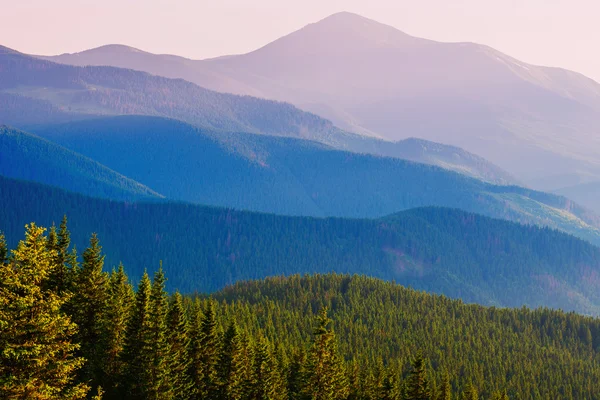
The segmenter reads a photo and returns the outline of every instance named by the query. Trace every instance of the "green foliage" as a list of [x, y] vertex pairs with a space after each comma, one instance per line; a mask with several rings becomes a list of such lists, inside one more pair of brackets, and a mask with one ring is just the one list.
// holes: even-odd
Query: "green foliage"
[[[525, 398], [598, 399], [600, 362], [600, 320], [554, 310], [505, 309], [487, 308], [416, 291], [372, 278], [343, 275], [290, 276], [240, 283], [208, 296], [167, 297], [162, 269], [155, 273], [152, 282], [145, 272], [134, 295], [122, 267], [112, 273], [106, 282], [104, 306], [97, 309], [99, 339], [96, 343], [92, 323], [76, 337], [81, 343], [71, 342], [77, 328], [62, 309], [71, 293], [58, 294], [46, 285], [57, 260], [55, 244], [49, 245], [43, 229], [32, 224], [8, 263], [0, 266], [0, 392], [6, 398], [84, 398], [88, 390], [87, 381], [92, 381], [94, 395], [109, 399], [170, 399], [377, 400], [430, 399]], [[99, 285], [82, 285], [82, 276], [99, 277], [98, 266], [102, 264], [102, 254], [97, 238], [93, 236], [80, 270], [76, 270], [75, 298], [83, 299]], [[82, 349], [99, 349], [85, 360], [74, 355], [80, 345]], [[85, 363], [85, 371], [99, 371], [95, 378], [76, 372]]]
[[89, 388], [83, 383], [73, 384], [75, 374], [83, 364], [85, 360], [74, 355], [79, 345], [71, 341], [78, 328], [61, 310], [68, 297], [60, 297], [48, 287], [47, 283], [52, 271], [57, 266], [53, 263], [56, 257], [55, 251], [48, 248], [47, 238], [43, 229], [31, 223], [26, 228], [25, 238], [13, 252], [9, 263], [0, 263], [0, 397], [8, 399], [84, 399]]

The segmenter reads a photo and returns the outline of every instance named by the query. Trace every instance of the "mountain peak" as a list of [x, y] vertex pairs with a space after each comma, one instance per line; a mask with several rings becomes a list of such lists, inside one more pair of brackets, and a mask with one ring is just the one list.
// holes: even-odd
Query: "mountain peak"
[[65, 53], [60, 55], [62, 56], [77, 55], [89, 53], [97, 53], [118, 54], [141, 53], [145, 53], [145, 52], [136, 48], [125, 45], [119, 44], [108, 44], [79, 52], [73, 53]]

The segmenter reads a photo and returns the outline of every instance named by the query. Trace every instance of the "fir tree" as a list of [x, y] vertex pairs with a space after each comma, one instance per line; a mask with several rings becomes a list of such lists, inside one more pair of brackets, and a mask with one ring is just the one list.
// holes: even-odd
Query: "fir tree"
[[441, 385], [440, 390], [438, 394], [437, 400], [451, 400], [452, 398], [452, 391], [449, 374], [445, 371], [444, 371]]
[[189, 374], [190, 361], [189, 352], [189, 330], [183, 302], [183, 298], [177, 291], [171, 300], [167, 320], [169, 355], [170, 386], [173, 388], [174, 399], [179, 400], [187, 399], [191, 396], [193, 383]]
[[252, 394], [252, 389], [254, 385], [253, 380], [253, 354], [247, 337], [244, 333], [236, 332], [231, 344], [231, 364], [229, 376], [226, 386], [225, 394], [225, 398], [232, 400], [243, 400], [250, 399]]
[[301, 400], [303, 395], [302, 391], [305, 383], [306, 373], [305, 369], [306, 359], [306, 355], [304, 350], [301, 348], [296, 350], [292, 356], [291, 361], [289, 364], [287, 374], [287, 389], [290, 400]]
[[219, 338], [214, 305], [213, 301], [209, 301], [200, 324], [199, 348], [200, 352], [199, 364], [200, 370], [196, 372], [200, 377], [200, 384], [198, 388], [198, 393], [201, 399], [211, 400], [218, 398], [218, 383], [217, 368], [218, 358]]
[[313, 343], [307, 366], [307, 376], [305, 388], [305, 393], [309, 399], [318, 400], [345, 399], [348, 394], [348, 387], [342, 364], [337, 354], [337, 348], [335, 334], [329, 327], [332, 321], [328, 317], [326, 307], [322, 309], [317, 318], [317, 325], [313, 333]]
[[161, 267], [155, 274], [151, 288], [149, 311], [149, 323], [147, 340], [144, 344], [144, 350], [147, 354], [149, 358], [149, 362], [147, 366], [147, 373], [149, 381], [145, 382], [147, 388], [145, 392], [148, 399], [163, 399], [165, 400], [173, 398], [173, 391], [169, 379], [171, 373], [170, 368], [170, 349], [167, 337], [167, 326], [168, 298], [165, 289], [165, 284], [166, 280]]
[[149, 341], [149, 315], [151, 288], [151, 283], [147, 273], [145, 271], [139, 283], [135, 298], [135, 304], [127, 328], [127, 333], [125, 339], [125, 344], [122, 358], [125, 363], [125, 371], [121, 379], [121, 384], [124, 390], [124, 398], [133, 399], [146, 399], [146, 393], [145, 389], [149, 379], [147, 371], [149, 366], [147, 349]]
[[268, 341], [262, 335], [258, 341], [254, 353], [254, 369], [252, 399], [279, 400], [287, 399], [287, 388], [279, 370], [279, 366], [274, 357]]
[[122, 358], [122, 354], [126, 340], [127, 324], [130, 318], [132, 306], [134, 298], [133, 288], [129, 283], [122, 264], [120, 264], [118, 270], [113, 270], [110, 276], [108, 287], [108, 294], [107, 305], [102, 320], [102, 333], [101, 348], [102, 352], [101, 379], [101, 385], [106, 389], [107, 397], [112, 398], [118, 397], [120, 392], [118, 385], [119, 381], [114, 377], [120, 377], [124, 372], [124, 363]]
[[84, 360], [73, 355], [79, 347], [71, 341], [77, 327], [61, 310], [65, 297], [61, 298], [53, 291], [47, 289], [49, 276], [54, 268], [55, 253], [49, 249], [43, 228], [31, 224], [26, 227], [25, 240], [20, 242], [13, 254], [10, 263], [0, 265], [0, 398], [13, 399], [84, 399], [89, 389], [85, 384], [73, 384], [73, 376], [83, 364]]
[[418, 355], [412, 364], [412, 368], [406, 384], [406, 391], [405, 400], [430, 400], [431, 398], [430, 389], [425, 365], [425, 361], [421, 355]]
[[88, 361], [82, 370], [81, 379], [92, 384], [92, 388], [96, 388], [100, 383], [102, 351], [100, 344], [102, 337], [102, 323], [108, 299], [108, 275], [103, 271], [104, 261], [104, 256], [96, 234], [93, 234], [90, 239], [90, 246], [84, 251], [82, 265], [75, 279], [74, 294], [72, 304], [73, 314], [72, 318], [79, 328], [77, 339], [81, 346], [81, 355]]

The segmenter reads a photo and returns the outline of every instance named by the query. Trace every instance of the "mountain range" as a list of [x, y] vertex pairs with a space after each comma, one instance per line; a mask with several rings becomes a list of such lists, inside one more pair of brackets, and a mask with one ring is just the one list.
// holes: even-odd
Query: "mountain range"
[[438, 208], [415, 209], [376, 220], [280, 216], [177, 203], [130, 203], [91, 198], [37, 183], [20, 181], [0, 177], [0, 226], [11, 246], [21, 237], [24, 224], [33, 220], [46, 227], [59, 222], [66, 213], [74, 242], [78, 249], [85, 248], [87, 239], [92, 232], [97, 232], [107, 255], [107, 268], [122, 261], [136, 281], [147, 268], [155, 269], [161, 260], [171, 288], [186, 292], [209, 291], [240, 280], [279, 275], [332, 272], [365, 274], [398, 282], [419, 289], [460, 298], [468, 302], [501, 306], [546, 306], [600, 315], [599, 279], [600, 269], [600, 249], [574, 237], [557, 231], [488, 218], [458, 210]]
[[[288, 215], [327, 217], [375, 218], [416, 207], [439, 206], [459, 208], [489, 216], [560, 229], [600, 245], [600, 218], [563, 197], [514, 186], [497, 186], [437, 167], [394, 158], [344, 152], [312, 141], [262, 135], [218, 132], [197, 128], [179, 121], [153, 117], [119, 116], [31, 128], [33, 133], [91, 159], [150, 188], [171, 200]], [[94, 194], [79, 190], [84, 194]]]
[[514, 184], [518, 182], [514, 177], [482, 158], [455, 147], [414, 139], [394, 143], [370, 138], [342, 131], [330, 122], [310, 113], [303, 112], [287, 103], [268, 101], [247, 96], [237, 96], [213, 92], [184, 81], [157, 77], [135, 71], [118, 68], [95, 67], [75, 68], [39, 60], [6, 48], [0, 48], [0, 65], [2, 69], [0, 85], [0, 123], [26, 128], [34, 125], [79, 120], [109, 115], [138, 114], [176, 118], [204, 128], [220, 131], [237, 131], [291, 137], [314, 140], [342, 150], [401, 158], [440, 166], [497, 184]]
[[472, 43], [442, 43], [411, 36], [394, 28], [351, 13], [338, 13], [274, 41], [250, 53], [205, 60], [192, 60], [170, 55], [156, 55], [128, 47], [111, 45], [78, 53], [44, 58], [58, 62], [77, 65], [111, 65], [148, 71], [154, 74], [185, 79], [208, 89], [285, 101], [329, 119], [344, 130], [391, 140], [414, 137], [457, 146], [484, 157], [530, 186], [543, 190], [557, 190], [598, 210], [598, 202], [588, 201], [584, 185], [571, 192], [572, 186], [600, 181], [600, 135], [600, 84], [580, 74], [562, 69], [537, 66], [520, 61], [486, 46]]

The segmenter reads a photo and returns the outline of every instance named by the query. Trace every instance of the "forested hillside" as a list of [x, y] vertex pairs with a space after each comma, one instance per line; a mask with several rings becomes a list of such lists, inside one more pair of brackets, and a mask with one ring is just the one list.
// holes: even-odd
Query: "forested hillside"
[[72, 250], [70, 234], [63, 220], [60, 227], [46, 231], [34, 224], [27, 225], [25, 237], [10, 254], [0, 234], [0, 325], [7, 328], [0, 330], [0, 396], [4, 398], [58, 398], [81, 399], [95, 395], [108, 399], [263, 399], [400, 400], [495, 399], [598, 399], [600, 391], [600, 321], [596, 319], [544, 309], [539, 310], [486, 308], [419, 292], [371, 278], [346, 275], [295, 276], [239, 283], [207, 297], [170, 294], [164, 289], [168, 276], [159, 268], [151, 280], [146, 272], [133, 290], [123, 266], [106, 273], [104, 254], [96, 236], [92, 236], [80, 259]]
[[162, 261], [169, 278], [169, 289], [210, 291], [241, 280], [299, 273], [357, 273], [396, 281], [404, 285], [482, 304], [506, 306], [546, 306], [600, 315], [600, 291], [597, 277], [600, 272], [600, 249], [564, 233], [487, 218], [457, 210], [434, 208], [412, 210], [378, 220], [358, 220], [331, 218], [288, 217], [174, 203], [125, 203], [89, 198], [42, 185], [0, 178], [0, 230], [5, 232], [9, 244], [14, 244], [26, 223], [35, 221], [46, 226], [59, 223], [65, 213], [69, 218], [75, 244], [82, 249], [92, 232], [97, 232], [106, 250], [109, 267], [124, 262], [134, 279], [138, 280], [144, 269], [153, 269]]
[[91, 158], [147, 186], [171, 199], [224, 207], [290, 215], [354, 217], [379, 217], [413, 207], [430, 206], [454, 207], [494, 217], [557, 228], [600, 244], [600, 219], [565, 198], [517, 187], [494, 186], [444, 169], [397, 159], [338, 151], [317, 143], [296, 139], [202, 130], [178, 121], [143, 117], [119, 117], [113, 118], [54, 126], [34, 128], [35, 133]]
[[90, 159], [39, 137], [4, 126], [0, 126], [0, 174], [7, 177], [35, 181], [64, 188], [73, 191], [97, 197], [126, 200], [162, 197], [147, 187], [112, 170]]

